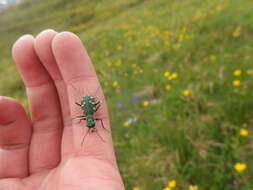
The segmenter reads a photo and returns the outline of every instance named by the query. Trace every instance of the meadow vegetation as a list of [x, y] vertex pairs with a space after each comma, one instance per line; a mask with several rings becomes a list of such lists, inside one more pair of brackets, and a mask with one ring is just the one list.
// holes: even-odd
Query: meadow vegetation
[[252, 64], [253, 50], [253, 0], [238, 1], [234, 0], [94, 0], [70, 0], [24, 0], [19, 4], [0, 12], [0, 95], [15, 97], [21, 101], [28, 110], [24, 87], [11, 58], [11, 46], [17, 37], [25, 33], [30, 33], [35, 35], [43, 29], [52, 28], [58, 31], [71, 31], [79, 35], [86, 47], [93, 61], [107, 100], [109, 108], [115, 147], [119, 165], [127, 190], [178, 190], [182, 189], [197, 190], [253, 190], [253, 137], [252, 133], [253, 123], [253, 68]]

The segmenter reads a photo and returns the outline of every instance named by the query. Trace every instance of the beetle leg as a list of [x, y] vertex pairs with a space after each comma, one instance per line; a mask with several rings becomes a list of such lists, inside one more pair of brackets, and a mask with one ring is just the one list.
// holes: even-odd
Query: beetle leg
[[86, 116], [82, 115], [78, 116], [77, 116], [73, 118], [71, 118], [72, 122], [75, 118], [76, 119], [80, 118], [78, 124], [80, 124], [82, 120], [86, 120]]
[[78, 116], [77, 116], [71, 119], [73, 120], [74, 119], [86, 117], [84, 115], [80, 115]]
[[94, 104], [97, 105], [101, 103], [102, 102], [98, 101]]
[[93, 128], [92, 132], [95, 132], [104, 143], [105, 141], [100, 135], [98, 132], [99, 131], [95, 128]]
[[72, 120], [79, 118], [81, 118], [79, 122], [80, 124], [81, 120], [86, 120], [86, 116], [82, 115], [79, 116], [77, 116], [71, 119]]
[[75, 104], [81, 107], [81, 104], [80, 104], [76, 102], [75, 103]]
[[100, 104], [95, 108], [95, 112], [99, 109], [101, 105]]
[[82, 145], [83, 147], [84, 140], [88, 133], [89, 133], [90, 129], [90, 127], [84, 136], [82, 140], [81, 146]]
[[86, 117], [84, 117], [79, 120], [79, 124], [80, 124], [82, 120], [86, 120]]
[[94, 120], [100, 120], [102, 127], [102, 128], [108, 132], [111, 132], [105, 128], [103, 122], [101, 118], [97, 118]]

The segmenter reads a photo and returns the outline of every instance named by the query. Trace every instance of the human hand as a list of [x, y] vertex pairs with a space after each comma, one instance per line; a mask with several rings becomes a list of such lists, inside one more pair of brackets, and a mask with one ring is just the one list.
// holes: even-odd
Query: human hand
[[[105, 142], [102, 141], [96, 134], [92, 133], [86, 136], [83, 147], [81, 143], [84, 135], [83, 131], [87, 131], [86, 122], [79, 124], [71, 119], [75, 116], [76, 105], [75, 103], [76, 89], [82, 89], [86, 92], [93, 93], [98, 89], [99, 97], [103, 97], [103, 93], [101, 89], [93, 66], [79, 38], [75, 35], [69, 32], [64, 32], [58, 33], [52, 30], [47, 30], [40, 33], [35, 39], [30, 35], [26, 35], [18, 39], [13, 46], [12, 54], [20, 72], [26, 88], [32, 120], [27, 117], [23, 108], [16, 100], [5, 97], [0, 97], [0, 190], [37, 190], [124, 190], [124, 186], [121, 179], [117, 165], [112, 144], [111, 133], [109, 133], [101, 127], [100, 122], [97, 122], [95, 127], [103, 138]], [[110, 131], [109, 117], [105, 103], [104, 103], [94, 115], [98, 118], [102, 118], [105, 128]]]

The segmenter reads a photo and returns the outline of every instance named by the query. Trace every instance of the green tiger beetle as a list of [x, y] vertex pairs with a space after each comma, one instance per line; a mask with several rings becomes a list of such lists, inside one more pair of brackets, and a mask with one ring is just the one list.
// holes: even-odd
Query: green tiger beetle
[[82, 98], [80, 102], [81, 103], [75, 102], [76, 105], [80, 106], [83, 112], [83, 114], [75, 117], [78, 118], [79, 118], [79, 123], [84, 120], [86, 120], [86, 126], [88, 129], [87, 133], [84, 136], [81, 144], [83, 145], [84, 140], [88, 133], [91, 132], [96, 132], [96, 133], [100, 138], [103, 142], [105, 142], [102, 137], [101, 137], [97, 131], [95, 121], [100, 121], [103, 129], [109, 132], [104, 126], [103, 121], [101, 118], [96, 118], [94, 117], [94, 113], [97, 112], [101, 105], [101, 101], [96, 100], [94, 97], [87, 95], [83, 97]]

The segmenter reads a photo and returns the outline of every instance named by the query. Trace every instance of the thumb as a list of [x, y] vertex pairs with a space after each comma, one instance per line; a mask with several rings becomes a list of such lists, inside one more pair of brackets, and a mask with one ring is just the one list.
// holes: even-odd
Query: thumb
[[28, 175], [28, 154], [31, 132], [31, 125], [29, 120], [21, 104], [15, 100], [10, 98], [0, 96], [0, 164], [0, 178], [19, 177], [24, 177]]

